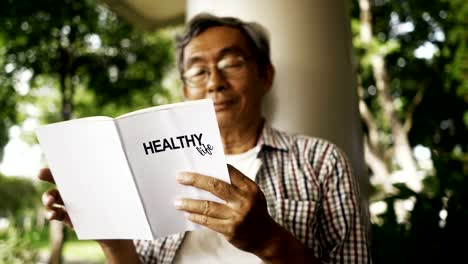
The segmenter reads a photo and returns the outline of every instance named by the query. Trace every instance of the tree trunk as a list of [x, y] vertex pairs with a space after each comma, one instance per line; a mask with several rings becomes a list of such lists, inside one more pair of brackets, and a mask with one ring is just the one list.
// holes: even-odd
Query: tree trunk
[[48, 264], [58, 264], [62, 263], [62, 251], [64, 243], [65, 234], [64, 233], [64, 227], [62, 222], [58, 221], [51, 221], [49, 230], [50, 238], [51, 252]]
[[[417, 94], [413, 100], [413, 104], [409, 108], [406, 117], [406, 122], [404, 123], [399, 119], [397, 111], [394, 106], [393, 99], [390, 92], [390, 83], [385, 61], [386, 52], [373, 49], [371, 56], [371, 65], [377, 91], [377, 99], [382, 110], [382, 114], [383, 120], [391, 126], [392, 143], [390, 155], [378, 141], [379, 128], [373, 113], [368, 108], [362, 96], [364, 88], [360, 82], [358, 86], [360, 98], [360, 110], [363, 120], [367, 127], [368, 132], [365, 139], [365, 156], [366, 162], [372, 171], [377, 182], [383, 186], [386, 193], [390, 192], [392, 181], [391, 176], [392, 170], [392, 158], [407, 177], [410, 175], [416, 176], [418, 167], [415, 159], [413, 155], [411, 146], [408, 139], [408, 135], [412, 119], [412, 113], [421, 100], [423, 89]], [[372, 44], [373, 35], [372, 30], [372, 16], [370, 0], [359, 0], [360, 14], [360, 39], [363, 44], [368, 47]]]
[[414, 175], [417, 171], [417, 165], [411, 150], [408, 138], [408, 131], [404, 130], [404, 126], [398, 117], [393, 103], [393, 99], [390, 94], [390, 89], [388, 76], [384, 56], [381, 54], [375, 54], [371, 62], [378, 92], [378, 99], [383, 110], [385, 120], [390, 124], [394, 150], [394, 157], [401, 170]]

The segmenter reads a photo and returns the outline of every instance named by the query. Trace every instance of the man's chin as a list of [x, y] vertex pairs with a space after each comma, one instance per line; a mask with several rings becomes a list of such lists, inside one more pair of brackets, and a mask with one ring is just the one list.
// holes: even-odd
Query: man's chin
[[230, 127], [235, 126], [236, 120], [234, 116], [228, 111], [216, 111], [216, 114], [218, 125], [221, 128], [226, 127]]

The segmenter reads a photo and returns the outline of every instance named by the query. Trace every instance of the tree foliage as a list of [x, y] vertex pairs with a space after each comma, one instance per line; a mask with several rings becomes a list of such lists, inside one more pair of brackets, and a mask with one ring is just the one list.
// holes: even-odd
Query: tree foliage
[[33, 182], [32, 180], [20, 177], [6, 177], [0, 174], [0, 219], [8, 223], [8, 227], [3, 226], [0, 230], [0, 239], [2, 242], [0, 245], [0, 263], [37, 263], [38, 250], [33, 247], [34, 238], [33, 234], [37, 233], [35, 219], [42, 212], [37, 209], [40, 207], [40, 196], [43, 191], [50, 186]]
[[[110, 12], [105, 6], [99, 5], [93, 0], [71, 1], [42, 0], [31, 2], [7, 0], [0, 3], [0, 105], [2, 120], [0, 120], [0, 150], [7, 141], [7, 128], [27, 118], [19, 108], [21, 101], [39, 105], [37, 94], [43, 95], [47, 88], [55, 89], [50, 94], [57, 93], [58, 101], [53, 102], [57, 108], [51, 109], [49, 104], [45, 110], [46, 123], [87, 115], [104, 114], [114, 116], [133, 109], [151, 106], [158, 102], [155, 98], [166, 98], [162, 102], [173, 101], [173, 95], [162, 84], [163, 78], [173, 64], [173, 46], [172, 35], [166, 30], [149, 33], [142, 32]], [[27, 86], [31, 89], [21, 89], [18, 85], [18, 80], [28, 75]]]
[[31, 180], [25, 178], [15, 177], [6, 177], [0, 174], [0, 216], [5, 216], [9, 212], [13, 214], [29, 208], [34, 208], [40, 203], [38, 190]]
[[[363, 31], [362, 4], [366, 0], [354, 1], [353, 15], [354, 43], [359, 59], [359, 74], [361, 99], [367, 112], [362, 111], [366, 134], [369, 141], [374, 137], [379, 155], [377, 161], [365, 157], [374, 177], [379, 174], [378, 168], [382, 168], [393, 188], [389, 191], [378, 185], [374, 186], [372, 202], [383, 202], [387, 205], [386, 210], [375, 219], [372, 227], [373, 255], [375, 263], [436, 263], [440, 262], [449, 263], [467, 259], [458, 240], [468, 234], [466, 223], [468, 219], [468, 181], [465, 176], [468, 172], [468, 91], [468, 68], [466, 63], [468, 56], [468, 36], [467, 32], [468, 2], [460, 0], [440, 1], [390, 1], [378, 0], [370, 1], [372, 40], [364, 44], [359, 36]], [[398, 178], [396, 172], [401, 169], [400, 156], [397, 151], [398, 140], [397, 135], [398, 126], [406, 128], [404, 135], [411, 150], [410, 158], [417, 160], [417, 171], [424, 171], [421, 189], [416, 190], [408, 182], [408, 175]], [[405, 219], [400, 219], [397, 210], [399, 202], [411, 200], [412, 208]], [[429, 148], [429, 166], [417, 159], [416, 146]], [[376, 73], [375, 60], [373, 65], [372, 58], [378, 53], [384, 60], [384, 74]], [[379, 79], [382, 75], [387, 95], [385, 100], [380, 99]], [[392, 109], [393, 118], [385, 117], [387, 108]], [[365, 118], [367, 113], [372, 117], [371, 122]]]
[[[44, 123], [55, 122], [83, 116], [100, 115], [115, 116], [128, 111], [174, 100], [174, 94], [164, 85], [163, 81], [173, 64], [173, 37], [170, 30], [147, 33], [141, 31], [119, 18], [105, 7], [94, 0], [73, 1], [41, 0], [31, 2], [7, 0], [0, 3], [0, 150], [6, 144], [8, 128], [16, 123], [21, 125], [32, 119]], [[54, 264], [60, 261], [60, 254], [63, 244], [63, 235], [61, 223], [51, 222], [51, 236], [52, 247], [51, 260]], [[10, 199], [7, 204], [15, 206], [25, 198], [12, 193], [12, 189], [0, 190], [1, 198]], [[15, 182], [16, 188], [24, 187], [21, 182]]]

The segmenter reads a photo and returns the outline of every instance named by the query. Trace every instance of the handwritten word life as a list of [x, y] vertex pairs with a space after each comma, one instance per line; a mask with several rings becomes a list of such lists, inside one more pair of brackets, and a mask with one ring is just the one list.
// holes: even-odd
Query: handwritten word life
[[201, 146], [200, 147], [196, 147], [196, 148], [201, 155], [203, 156], [207, 154], [212, 155], [212, 153], [213, 147], [209, 144], [208, 143], [205, 147], [205, 144], [201, 144]]

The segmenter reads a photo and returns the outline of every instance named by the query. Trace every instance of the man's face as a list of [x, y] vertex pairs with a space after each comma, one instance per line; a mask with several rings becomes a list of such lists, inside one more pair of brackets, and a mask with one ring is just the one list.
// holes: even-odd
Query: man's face
[[228, 27], [211, 27], [191, 40], [184, 50], [184, 96], [189, 100], [211, 98], [214, 102], [218, 123], [221, 128], [235, 127], [241, 124], [248, 124], [261, 118], [261, 99], [271, 86], [273, 74], [273, 69], [260, 77], [257, 64], [246, 39], [239, 30]]

